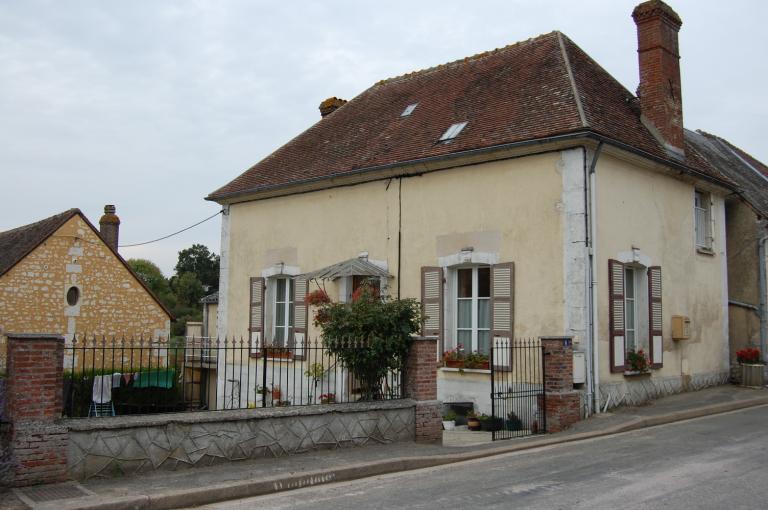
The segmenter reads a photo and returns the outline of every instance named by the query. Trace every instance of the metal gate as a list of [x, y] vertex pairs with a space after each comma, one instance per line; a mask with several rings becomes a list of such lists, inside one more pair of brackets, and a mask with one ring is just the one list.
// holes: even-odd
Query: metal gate
[[491, 374], [492, 434], [493, 440], [508, 439], [546, 432], [546, 415], [545, 411], [546, 399], [544, 380], [544, 367], [545, 359], [542, 345], [538, 339], [522, 339], [510, 340], [494, 339], [490, 358]]

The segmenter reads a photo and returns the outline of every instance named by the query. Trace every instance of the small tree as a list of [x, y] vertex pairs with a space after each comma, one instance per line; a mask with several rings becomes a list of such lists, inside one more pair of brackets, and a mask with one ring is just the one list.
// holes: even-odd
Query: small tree
[[350, 371], [361, 386], [362, 398], [368, 400], [381, 399], [384, 394], [382, 385], [390, 370], [402, 370], [412, 343], [412, 335], [420, 330], [420, 305], [415, 299], [392, 300], [380, 297], [370, 285], [364, 284], [353, 294], [351, 303], [332, 303], [323, 290], [308, 294], [307, 303], [317, 308], [314, 318], [315, 324], [321, 328], [323, 341], [330, 353], [336, 355]]

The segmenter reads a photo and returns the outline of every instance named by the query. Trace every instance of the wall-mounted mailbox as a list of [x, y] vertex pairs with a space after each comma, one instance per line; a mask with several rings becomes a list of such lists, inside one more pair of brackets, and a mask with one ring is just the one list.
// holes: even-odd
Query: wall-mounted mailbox
[[672, 336], [673, 340], [685, 340], [690, 338], [691, 321], [689, 317], [678, 315], [672, 315]]
[[586, 360], [585, 353], [580, 351], [573, 351], [573, 384], [582, 384], [586, 382]]

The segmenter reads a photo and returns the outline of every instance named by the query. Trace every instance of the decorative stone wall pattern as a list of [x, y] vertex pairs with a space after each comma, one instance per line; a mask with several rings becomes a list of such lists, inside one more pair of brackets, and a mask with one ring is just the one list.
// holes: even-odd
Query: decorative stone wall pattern
[[608, 409], [623, 405], [641, 405], [658, 398], [688, 391], [695, 391], [709, 387], [727, 384], [729, 380], [729, 371], [697, 374], [690, 376], [654, 377], [653, 375], [647, 376], [636, 376], [621, 383], [601, 383], [599, 388], [600, 392], [600, 405], [602, 410], [606, 405]]
[[[42, 331], [66, 335], [69, 341], [72, 333], [86, 332], [90, 335], [97, 335], [153, 338], [157, 336], [167, 336], [169, 329], [169, 316], [82, 218], [77, 214], [71, 218], [38, 247], [0, 278], [0, 334]], [[77, 306], [69, 306], [66, 300], [67, 289], [73, 285], [79, 288], [81, 296]]]
[[414, 440], [415, 401], [402, 400], [377, 403], [363, 403], [284, 408], [192, 413], [180, 415], [161, 415], [70, 420], [64, 422], [69, 429], [69, 475], [76, 479], [130, 475], [158, 470], [174, 470], [246, 459], [271, 458], [315, 450], [363, 446], [370, 443], [383, 443]]

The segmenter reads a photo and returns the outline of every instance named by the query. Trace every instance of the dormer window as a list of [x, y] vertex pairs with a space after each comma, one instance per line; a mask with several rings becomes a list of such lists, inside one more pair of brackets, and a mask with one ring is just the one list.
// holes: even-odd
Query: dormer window
[[443, 134], [438, 141], [442, 142], [454, 139], [464, 129], [468, 122], [464, 121], [466, 122], [456, 123], [451, 125]]
[[403, 112], [401, 113], [401, 117], [405, 117], [410, 116], [418, 105], [418, 103], [414, 103], [407, 106]]

